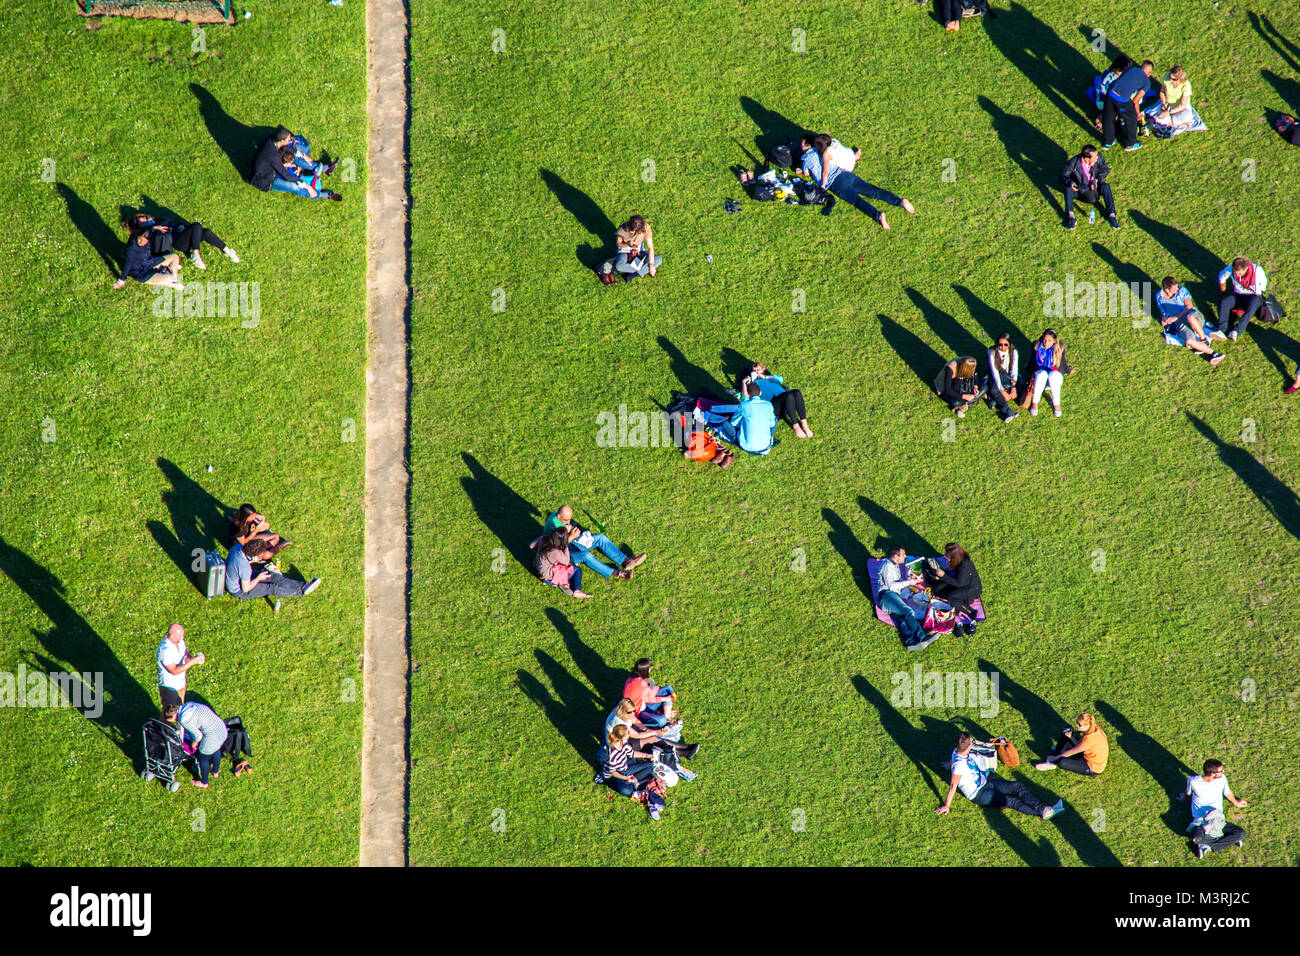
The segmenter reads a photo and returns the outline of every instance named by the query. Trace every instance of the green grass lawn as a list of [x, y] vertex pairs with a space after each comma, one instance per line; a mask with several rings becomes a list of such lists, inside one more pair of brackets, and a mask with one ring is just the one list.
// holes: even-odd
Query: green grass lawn
[[[1263, 264], [1282, 303], [1300, 308], [1294, 181], [1300, 159], [1266, 124], [1271, 111], [1300, 112], [1300, 15], [1283, 3], [1264, 4], [1275, 32], [1252, 27], [1247, 4], [1169, 8], [1116, 0], [1081, 25], [1076, 3], [1036, 2], [948, 35], [914, 3], [739, 5], [707, 0], [650, 6], [581, 2], [550, 11], [482, 12], [420, 0], [412, 4], [413, 367], [411, 861], [422, 864], [597, 864], [639, 861], [716, 864], [1182, 864], [1191, 862], [1170, 797], [1187, 766], [1217, 755], [1249, 808], [1228, 814], [1249, 831], [1246, 847], [1203, 864], [1295, 864], [1298, 800], [1291, 780], [1299, 662], [1288, 593], [1300, 530], [1295, 403], [1280, 394], [1300, 356], [1293, 320], [1251, 330], [1216, 370], [1124, 317], [1044, 317], [1045, 283], [1181, 278], [1208, 309], [1214, 272], [1238, 253]], [[1091, 135], [1081, 91], [1111, 55], [1089, 47], [1098, 27], [1131, 53], [1187, 67], [1208, 132], [1107, 155], [1123, 228], [1062, 229], [1054, 177]], [[678, 387], [723, 382], [737, 355], [762, 360], [806, 393], [816, 440], [799, 442], [784, 424], [769, 458], [741, 457], [729, 472], [685, 462], [672, 449], [597, 447], [597, 415], [606, 411], [652, 412]], [[1029, 756], [1081, 708], [1096, 713], [1111, 739], [1111, 766], [1100, 780], [1023, 770], [1038, 792], [1065, 798], [1070, 811], [1052, 823], [977, 810], [959, 796], [948, 819], [933, 816], [946, 780], [939, 767], [960, 728], [1008, 734]], [[645, 654], [678, 690], [689, 739], [703, 741], [698, 780], [675, 789], [660, 823], [590, 782], [597, 732], [631, 662]], [[893, 209], [889, 234], [843, 204], [832, 213], [745, 201], [739, 215], [722, 213], [724, 198], [744, 198], [729, 169], [780, 119], [828, 131], [865, 153], [858, 172], [916, 203], [915, 218]], [[907, 655], [864, 597], [864, 561], [892, 540], [931, 553], [953, 539], [969, 548], [984, 580], [989, 619], [976, 636]], [[978, 407], [944, 441], [946, 412], [926, 388], [941, 362], [1009, 329], [1022, 350], [1047, 324], [1059, 328], [1079, 371], [1066, 382], [1064, 418], [1022, 416], [1007, 427]], [[565, 501], [594, 513], [615, 539], [651, 556], [630, 584], [588, 578], [591, 601], [571, 601], [534, 580], [526, 546], [546, 514]], [[971, 709], [892, 706], [895, 674], [925, 670], [998, 672], [1002, 710], [987, 720]], [[583, 265], [632, 211], [649, 217], [664, 264], [657, 279], [605, 289]]]
[[[7, 10], [0, 132], [6, 140], [0, 198], [12, 221], [0, 243], [8, 274], [0, 304], [0, 382], [6, 399], [0, 409], [0, 614], [6, 623], [0, 671], [65, 669], [103, 673], [108, 700], [98, 721], [71, 710], [0, 709], [0, 864], [351, 864], [357, 860], [361, 703], [343, 701], [347, 679], [360, 683], [364, 431], [345, 442], [346, 420], [364, 421], [365, 307], [365, 62], [363, 6], [298, 5], [291, 13], [260, 1], [240, 6], [254, 13], [236, 27], [208, 26], [201, 51], [190, 24], [109, 19], [87, 23], [70, 4], [22, 1]], [[143, 719], [157, 708], [155, 648], [170, 621], [186, 624], [191, 648], [210, 660], [190, 674], [190, 690], [226, 715], [241, 714], [253, 736], [256, 776], [170, 794], [131, 775]], [[231, 315], [159, 317], [152, 292], [135, 283], [116, 293], [111, 286], [123, 244], [118, 209], [145, 203], [205, 222], [240, 252], [238, 267], [206, 247], [207, 273], [184, 269], [185, 281], [259, 282], [260, 317], [253, 328]], [[223, 508], [255, 502], [296, 545], [282, 557], [325, 582], [320, 592], [273, 615], [265, 602], [204, 601], [188, 570], [192, 548], [207, 548], [223, 530]], [[260, 194], [242, 180], [257, 129], [279, 123], [307, 133], [316, 151], [356, 160], [356, 182], [342, 184], [343, 204]]]

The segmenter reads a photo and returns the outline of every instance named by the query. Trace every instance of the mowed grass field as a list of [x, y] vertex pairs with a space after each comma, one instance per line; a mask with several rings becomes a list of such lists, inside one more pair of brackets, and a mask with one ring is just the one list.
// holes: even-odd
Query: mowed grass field
[[[1288, 3], [1161, 8], [1115, 0], [1080, 16], [1077, 3], [1000, 4], [995, 18], [948, 35], [914, 2], [624, 5], [583, 2], [536, 13], [413, 2], [413, 276], [411, 861], [421, 864], [569, 864], [1186, 865], [1186, 806], [1169, 801], [1191, 768], [1216, 755], [1249, 808], [1228, 812], [1250, 834], [1245, 847], [1199, 865], [1294, 865], [1298, 855], [1293, 773], [1298, 680], [1292, 592], [1300, 526], [1297, 403], [1281, 394], [1300, 356], [1293, 319], [1251, 330], [1215, 369], [1123, 315], [1044, 316], [1047, 283], [1183, 280], [1208, 310], [1217, 268], [1239, 254], [1263, 265], [1282, 304], [1300, 308], [1295, 184], [1300, 158], [1267, 124], [1276, 111], [1300, 112], [1300, 14]], [[1108, 155], [1122, 228], [1062, 229], [1056, 175], [1092, 134], [1082, 90], [1115, 53], [1092, 49], [1096, 29], [1134, 57], [1187, 68], [1207, 131]], [[784, 424], [767, 459], [742, 455], [730, 471], [685, 462], [673, 448], [597, 446], [601, 412], [654, 413], [675, 388], [724, 385], [739, 356], [764, 362], [805, 392], [816, 440], [798, 441]], [[702, 741], [697, 781], [672, 789], [662, 821], [590, 782], [599, 729], [633, 661], [644, 654], [677, 690], [688, 739]], [[1081, 709], [1095, 713], [1111, 739], [1111, 766], [1100, 779], [1013, 771], [1069, 810], [1052, 822], [977, 809], [959, 796], [948, 818], [934, 817], [947, 781], [940, 767], [960, 729], [1009, 735], [1031, 759]], [[953, 539], [967, 546], [982, 575], [989, 618], [976, 635], [909, 655], [871, 612], [864, 564], [891, 540], [931, 554]], [[827, 131], [864, 152], [858, 173], [916, 203], [915, 217], [891, 209], [889, 234], [844, 204], [832, 213], [747, 201], [729, 169], [784, 123]], [[927, 388], [943, 360], [983, 352], [995, 332], [1009, 330], [1021, 351], [1046, 325], [1058, 328], [1079, 371], [1065, 382], [1063, 418], [1021, 416], [1006, 427], [980, 407], [956, 423]], [[527, 545], [550, 510], [566, 502], [597, 517], [616, 541], [651, 555], [630, 583], [584, 578], [592, 600], [572, 601], [534, 579]], [[664, 264], [657, 278], [606, 289], [585, 266], [633, 211], [649, 217]], [[891, 704], [898, 674], [996, 671], [1000, 710]]]
[[[0, 708], [0, 864], [79, 865], [353, 864], [357, 860], [361, 702], [345, 700], [347, 683], [361, 678], [365, 321], [365, 60], [363, 7], [311, 5], [289, 11], [255, 0], [237, 27], [208, 26], [201, 45], [190, 24], [108, 18], [87, 23], [72, 4], [22, 1], [8, 9], [0, 85], [0, 130], [6, 140], [0, 194], [11, 223], [0, 243], [8, 274], [0, 300], [0, 485], [0, 672], [69, 670], [102, 674], [107, 701], [96, 720], [69, 709]], [[190, 671], [190, 692], [226, 716], [241, 715], [252, 735], [255, 775], [235, 780], [227, 767], [210, 790], [195, 790], [183, 770], [178, 794], [138, 780], [141, 722], [157, 709], [155, 648], [172, 620], [187, 625], [190, 649], [207, 653], [208, 663]], [[124, 243], [119, 207], [143, 205], [205, 222], [239, 251], [240, 266], [205, 246], [206, 273], [185, 267], [183, 280], [257, 283], [260, 314], [158, 315], [153, 292], [137, 284], [112, 291]], [[265, 602], [205, 601], [190, 570], [192, 554], [224, 537], [224, 509], [253, 501], [294, 544], [281, 562], [324, 579], [321, 591], [274, 614]], [[242, 180], [261, 129], [282, 123], [309, 136], [315, 151], [356, 160], [356, 182], [339, 184], [343, 203], [315, 203], [256, 191]]]

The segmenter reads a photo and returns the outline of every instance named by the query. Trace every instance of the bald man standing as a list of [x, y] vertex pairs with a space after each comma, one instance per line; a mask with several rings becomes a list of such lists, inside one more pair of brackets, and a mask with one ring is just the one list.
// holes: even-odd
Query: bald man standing
[[162, 707], [172, 704], [179, 708], [184, 701], [186, 686], [186, 672], [191, 667], [205, 662], [205, 656], [201, 654], [189, 654], [184, 638], [185, 628], [178, 623], [173, 623], [169, 627], [158, 649], [157, 656], [159, 690]]
[[[575, 564], [584, 564], [606, 579], [612, 576], [622, 579], [631, 579], [633, 570], [647, 559], [645, 553], [628, 557], [604, 534], [594, 534], [574, 523], [572, 508], [567, 504], [561, 506], [549, 515], [545, 523], [543, 536], [563, 527], [569, 529], [570, 545], [570, 554]], [[593, 551], [598, 552], [615, 563], [616, 567], [612, 567], [597, 558]]]

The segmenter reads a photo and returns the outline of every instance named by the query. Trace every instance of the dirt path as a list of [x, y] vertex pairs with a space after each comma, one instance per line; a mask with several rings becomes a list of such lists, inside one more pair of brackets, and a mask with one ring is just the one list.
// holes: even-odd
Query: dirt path
[[370, 337], [367, 376], [365, 546], [366, 594], [360, 864], [364, 866], [404, 866], [407, 861], [408, 600], [407, 449], [408, 421], [408, 240], [406, 163], [408, 90], [406, 66], [408, 18], [403, 0], [368, 0], [367, 11], [369, 151], [368, 156], [368, 314]]

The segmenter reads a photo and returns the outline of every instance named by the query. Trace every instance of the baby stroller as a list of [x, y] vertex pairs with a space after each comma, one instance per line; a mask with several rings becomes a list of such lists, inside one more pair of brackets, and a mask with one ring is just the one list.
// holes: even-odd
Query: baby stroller
[[159, 718], [149, 718], [142, 729], [145, 760], [145, 765], [140, 775], [143, 780], [150, 781], [156, 778], [162, 782], [171, 793], [179, 790], [179, 783], [174, 779], [176, 771], [186, 759], [179, 728]]

